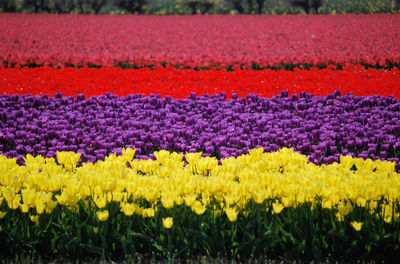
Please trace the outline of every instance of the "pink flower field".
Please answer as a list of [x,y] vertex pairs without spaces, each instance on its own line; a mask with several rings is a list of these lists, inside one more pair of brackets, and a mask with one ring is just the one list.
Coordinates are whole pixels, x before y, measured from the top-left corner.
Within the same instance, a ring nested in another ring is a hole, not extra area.
[[160,65],[183,65],[187,67],[208,66],[257,65],[261,67],[276,66],[283,64],[343,64],[348,62],[383,66],[387,64],[396,63],[400,60],[400,14],[360,15],[278,16],[140,16],[48,15],[0,14],[0,60],[6,66],[19,64],[58,65],[93,65],[112,66],[126,64],[137,66]]

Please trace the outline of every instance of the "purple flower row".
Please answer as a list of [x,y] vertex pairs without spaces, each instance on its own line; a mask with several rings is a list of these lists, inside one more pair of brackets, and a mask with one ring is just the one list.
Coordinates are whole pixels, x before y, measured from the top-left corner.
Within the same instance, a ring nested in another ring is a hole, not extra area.
[[275,151],[283,147],[292,147],[297,151],[309,156],[309,160],[318,164],[338,161],[341,154],[361,157],[394,161],[399,165],[400,149],[400,100],[393,97],[374,96],[370,97],[356,97],[350,94],[343,96],[338,91],[325,97],[318,97],[304,93],[288,97],[286,92],[272,98],[261,98],[254,94],[250,94],[245,98],[236,98],[227,101],[225,94],[197,97],[194,93],[187,99],[176,100],[168,96],[164,98],[155,94],[144,98],[139,94],[119,98],[109,93],[103,96],[93,97],[87,99],[82,95],[75,97],[63,97],[58,93],[53,99],[46,96],[14,96],[6,95],[0,96],[0,152],[9,157],[17,157],[21,163],[25,154],[55,156],[56,151],[72,151],[82,153],[81,161],[94,161],[103,159],[109,153],[120,153],[123,147],[135,148],[138,158],[154,157],[151,152],[161,149],[180,152],[201,152],[220,158],[240,155],[253,148],[264,147],[265,151]]

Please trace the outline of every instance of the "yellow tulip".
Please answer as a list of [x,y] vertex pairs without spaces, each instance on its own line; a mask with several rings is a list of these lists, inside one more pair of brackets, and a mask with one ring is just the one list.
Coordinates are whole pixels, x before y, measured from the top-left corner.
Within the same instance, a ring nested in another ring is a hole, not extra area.
[[109,216],[109,211],[107,210],[102,210],[104,211],[100,211],[96,212],[98,219],[103,222],[107,220]]
[[162,150],[154,152],[154,156],[156,157],[156,160],[162,164],[164,164],[167,159],[169,158],[170,154],[170,152],[165,150]]
[[263,151],[264,153],[264,149],[265,148],[261,147],[257,149],[253,149],[249,151],[249,155],[251,156],[252,160],[256,161],[261,159],[262,157]]
[[37,201],[36,204],[36,208],[37,214],[42,214],[45,210],[46,206],[45,205],[42,201]]
[[68,152],[61,152],[57,151],[57,160],[59,164],[64,165],[65,169],[70,172],[74,171],[75,168],[77,163],[80,159],[81,155],[80,153]]
[[360,231],[362,227],[362,224],[364,223],[360,222],[352,221],[351,224],[356,231]]
[[21,204],[20,206],[22,214],[23,213],[28,213],[29,209],[29,206],[26,204]]
[[338,208],[338,212],[343,216],[345,216],[349,214],[353,209],[352,204],[351,206],[350,202],[348,202],[345,204],[341,203]]
[[7,212],[4,212],[0,211],[0,219],[2,219],[6,216]]
[[61,152],[57,151],[56,154],[58,163],[61,164],[65,164],[67,160],[66,152]]
[[50,214],[54,209],[57,205],[57,202],[52,200],[48,202],[47,205],[46,209],[46,213]]
[[29,205],[27,206],[33,205],[34,202],[36,197],[36,190],[32,189],[22,189],[21,191],[22,199],[23,203]]
[[93,190],[93,194],[99,196],[101,196],[103,193],[103,191],[100,185],[96,185]]
[[168,229],[172,228],[173,224],[173,219],[172,217],[168,217],[166,218],[162,218],[162,221],[164,228]]
[[197,199],[192,205],[191,207],[192,211],[193,211],[198,215],[202,215],[206,211],[206,207],[199,201]]
[[362,197],[358,197],[357,200],[357,205],[360,207],[365,207],[366,205],[367,200],[366,199]]
[[79,161],[81,156],[81,153],[68,152],[69,154],[70,161],[72,165],[76,165]]
[[114,190],[116,186],[116,179],[113,177],[106,177],[101,183],[101,187],[104,193],[115,191]]
[[157,200],[159,196],[159,192],[153,189],[154,190],[147,190],[149,191],[145,193],[145,198],[148,202],[152,203],[156,201]]
[[383,207],[382,213],[381,213],[384,218],[384,220],[387,224],[388,223],[392,222],[393,216],[393,205],[391,204],[385,204]]
[[183,204],[184,202],[184,198],[181,196],[177,196],[174,198],[175,204],[179,205],[178,206]]
[[116,202],[121,202],[123,198],[123,193],[121,192],[113,192],[112,195],[112,200]]
[[196,196],[195,194],[191,194],[189,195],[185,195],[184,199],[186,206],[190,207],[196,200]]
[[39,215],[30,215],[30,220],[35,223],[38,224],[39,222]]
[[202,156],[202,152],[192,153],[187,153],[186,151],[185,157],[186,161],[190,164],[196,166],[197,162],[201,157]]
[[237,220],[238,213],[237,209],[231,208],[225,208],[224,210],[229,220],[229,221],[234,222]]
[[20,194],[19,196],[18,194],[12,202],[11,208],[15,210],[18,209],[21,203],[20,204],[21,198]]
[[266,194],[266,191],[264,190],[259,190],[252,192],[252,197],[254,201],[258,204],[262,204],[264,202]]
[[161,202],[164,208],[169,209],[173,208],[174,204],[174,199],[173,199],[170,197],[162,197],[161,200]]
[[353,158],[350,156],[341,156],[340,159],[341,164],[345,169],[349,170],[354,164],[355,163]]
[[332,207],[333,205],[331,200],[326,200],[322,201],[322,208],[331,209],[332,209]]
[[278,202],[274,202],[272,205],[273,209],[273,211],[275,214],[279,214],[284,208],[284,204],[283,206],[282,204]]
[[132,216],[135,211],[135,207],[137,207],[133,204],[129,203],[124,203],[126,204],[121,205],[121,210],[124,214],[128,216]]
[[128,149],[123,148],[122,151],[122,157],[125,162],[128,162],[132,161],[133,158],[135,154],[135,150],[134,150],[130,148],[126,148]]
[[146,208],[142,210],[142,216],[146,218],[150,218],[155,216],[155,210],[152,208]]
[[344,216],[339,212],[338,211],[335,215],[338,221],[341,222],[344,220]]

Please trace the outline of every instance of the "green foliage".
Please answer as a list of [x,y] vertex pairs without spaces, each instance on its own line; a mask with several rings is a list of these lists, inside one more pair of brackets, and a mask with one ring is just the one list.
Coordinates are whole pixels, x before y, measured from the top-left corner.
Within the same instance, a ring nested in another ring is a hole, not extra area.
[[[262,13],[263,14],[300,14],[305,12],[300,6],[292,6],[289,0],[182,0],[82,0],[42,0],[38,1],[28,0],[0,0],[0,12],[26,12],[55,13],[102,13],[123,14],[128,13],[151,14],[163,15],[172,14],[191,14],[195,13],[214,14],[233,14],[241,12],[236,7],[238,2],[243,8],[243,13],[250,14]],[[318,13],[325,14],[354,13],[394,13],[399,12],[399,0],[324,0],[322,6],[318,9]],[[315,13],[314,8],[309,11]]]
[[[119,67],[123,69],[138,69],[147,68],[154,69],[157,67],[173,67],[176,69],[192,69],[197,71],[200,70],[220,70],[233,71],[236,69],[242,69],[261,70],[267,69],[280,70],[287,70],[292,71],[297,68],[298,69],[306,69],[308,70],[312,68],[323,69],[330,67],[339,70],[343,70],[343,65],[339,64],[294,64],[284,63],[277,65],[261,66],[260,64],[254,63],[250,65],[246,64],[242,64],[224,65],[216,64],[209,66],[197,66],[192,68],[183,64],[174,64],[172,65],[166,62],[161,63],[160,65],[148,64],[136,64],[124,63],[122,62],[115,65],[115,67]],[[360,64],[366,69],[390,70],[394,68],[400,68],[400,62],[386,62],[386,66],[382,66],[377,63],[375,64]],[[11,68],[17,67],[25,68],[23,67],[32,68],[43,67],[43,65],[32,63],[22,65],[8,62],[9,61],[3,61],[3,67],[7,68]],[[104,66],[94,64],[82,65],[66,64],[65,67],[72,67],[80,69],[84,67],[95,68],[101,68]],[[52,67],[60,69],[60,65],[48,65]],[[12,148],[15,149],[15,146]]]
[[[96,259],[122,261],[135,256],[142,256],[147,259],[168,259],[172,260],[193,258],[195,256],[208,256],[213,258],[246,261],[253,259],[281,259],[309,261],[322,261],[328,259],[339,261],[385,261],[400,257],[400,222],[394,219],[390,222],[355,205],[354,210],[340,222],[335,215],[336,209],[324,209],[318,205],[314,208],[309,204],[304,204],[296,208],[288,207],[278,214],[274,214],[272,207],[273,200],[268,200],[261,204],[250,202],[244,210],[239,212],[237,221],[231,223],[224,213],[219,213],[220,207],[214,200],[203,215],[196,215],[188,206],[182,205],[167,210],[157,203],[158,210],[153,218],[144,218],[137,215],[127,216],[120,212],[119,203],[109,203],[106,208],[111,214],[105,223],[98,220],[91,200],[87,200],[87,206],[82,201],[74,210],[58,205],[52,213],[40,215],[38,223],[32,222],[28,214],[24,214],[17,210],[10,210],[4,218],[0,220],[0,253],[4,259],[14,260],[26,255],[34,259],[52,260],[59,259],[74,261],[90,261]],[[173,228],[167,229],[163,227],[162,220],[165,216],[174,218]],[[351,224],[352,220],[363,223],[361,230],[356,231]],[[379,201],[375,212],[381,212],[383,201]],[[3,203],[2,210],[7,206]]]
[[210,12],[213,8],[217,8],[217,7],[219,3],[220,5],[221,1],[215,0],[180,0],[179,3],[185,8],[190,10],[190,14],[205,14]]

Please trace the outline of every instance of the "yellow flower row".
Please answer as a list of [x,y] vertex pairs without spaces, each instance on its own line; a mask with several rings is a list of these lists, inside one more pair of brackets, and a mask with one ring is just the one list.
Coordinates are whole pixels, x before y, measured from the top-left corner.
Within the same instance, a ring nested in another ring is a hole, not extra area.
[[[236,221],[239,209],[244,210],[248,202],[253,201],[258,204],[263,204],[265,200],[273,201],[271,209],[274,214],[280,213],[285,207],[296,207],[301,204],[308,203],[337,211],[337,218],[341,220],[352,211],[354,206],[364,207],[374,213],[379,201],[384,199],[385,203],[381,214],[387,222],[399,219],[398,203],[400,195],[400,175],[394,171],[395,166],[394,162],[365,160],[348,156],[342,156],[339,163],[318,166],[307,162],[307,157],[286,148],[273,153],[265,153],[259,148],[237,158],[222,159],[220,166],[216,158],[202,157],[201,153],[186,153],[185,158],[180,154],[162,150],[154,153],[156,160],[133,160],[135,151],[131,149],[124,149],[121,156],[111,155],[103,161],[76,166],[81,155],[69,152],[57,152],[57,159],[26,155],[25,166],[19,166],[14,159],[9,159],[0,154],[0,205],[5,202],[9,209],[20,210],[24,213],[51,213],[57,204],[73,208],[82,200],[88,207],[94,207],[100,220],[105,221],[109,217],[105,207],[109,202],[118,202],[123,213],[128,216],[135,214],[145,217],[153,217],[160,204],[168,209],[184,204],[197,214],[202,215],[214,199],[213,210],[216,214],[224,212],[231,221]],[[169,227],[173,224],[168,217],[164,225]],[[6,214],[0,211],[0,218]]]

